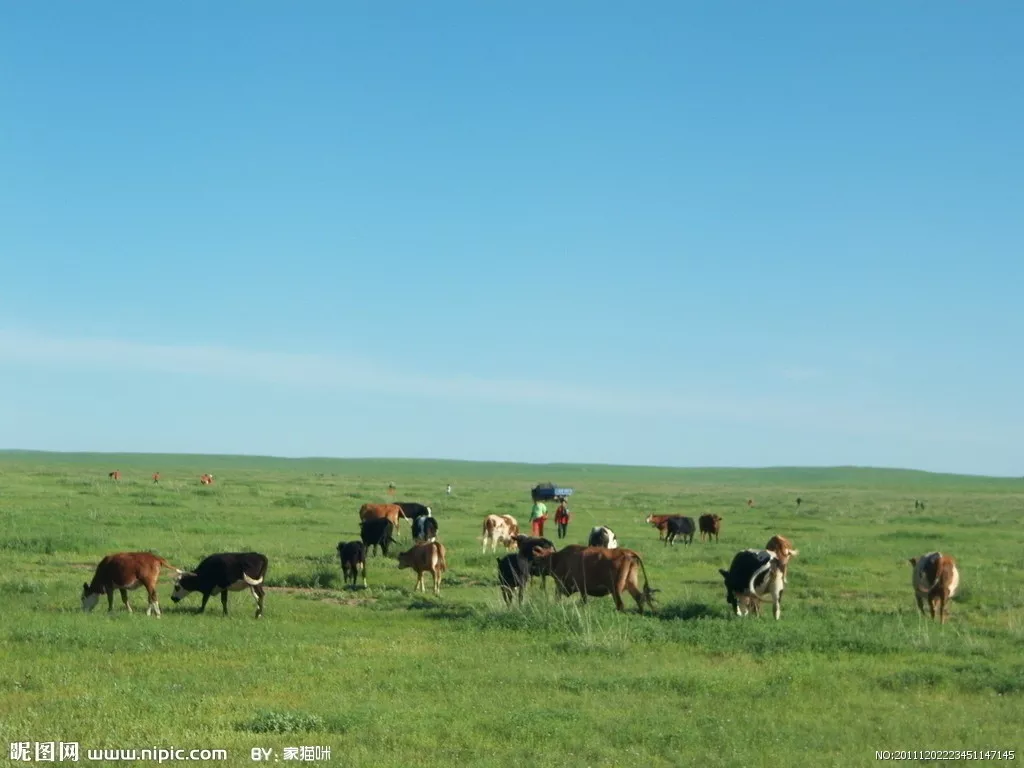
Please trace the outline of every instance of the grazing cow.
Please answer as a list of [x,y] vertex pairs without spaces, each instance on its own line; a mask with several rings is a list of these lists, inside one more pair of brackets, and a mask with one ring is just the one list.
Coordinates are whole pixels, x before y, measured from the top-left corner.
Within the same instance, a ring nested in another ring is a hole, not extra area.
[[802,504],[802,499],[801,497],[797,497],[796,499],[796,503],[798,507]]
[[784,585],[788,583],[787,575],[789,558],[799,555],[799,551],[794,548],[791,541],[780,535],[774,535],[766,544],[765,549],[774,552],[780,561]]
[[439,595],[442,576],[446,569],[445,548],[440,542],[421,543],[417,544],[411,549],[398,555],[398,569],[413,568],[417,574],[417,578],[415,590],[425,591],[423,575],[427,572],[431,572],[433,577],[433,591],[435,595]]
[[700,516],[698,521],[699,525],[701,542],[704,540],[706,534],[709,542],[713,534],[717,543],[718,540],[722,519],[718,514],[706,514]]
[[153,483],[158,483],[160,479],[160,474],[159,472],[155,472],[152,477]]
[[121,475],[120,471],[116,470],[115,471],[108,473],[108,477],[113,480],[118,481],[121,479]]
[[[601,597],[612,594],[618,612],[625,610],[621,594],[627,590],[634,598],[641,614],[645,603],[654,609],[653,595],[656,590],[650,589],[644,564],[637,553],[628,549],[610,549],[603,547],[584,547],[577,545],[570,545],[559,551],[538,553],[534,560],[541,570],[555,579],[559,596],[568,596],[578,592],[585,604],[588,597]],[[642,592],[638,585],[638,568],[643,571],[644,584]]]
[[513,537],[518,550],[516,554],[520,562],[520,568],[527,576],[527,581],[535,575],[541,576],[542,582],[542,588],[546,590],[546,574],[535,564],[536,555],[548,551],[557,551],[554,543],[543,537],[532,537],[519,534]]
[[337,549],[343,575],[343,583],[355,586],[358,570],[362,572],[363,587],[367,587],[366,576],[366,549],[363,541],[353,541],[349,542],[338,542]]
[[514,592],[518,594],[518,603],[522,604],[526,585],[530,577],[529,567],[524,560],[520,559],[518,553],[513,553],[497,559],[499,584],[503,598],[507,606],[511,606]]
[[492,545],[492,551],[496,551],[498,542],[510,549],[515,546],[515,536],[519,534],[519,526],[515,518],[509,515],[496,515],[492,514],[486,516],[482,527],[483,545],[483,552],[486,554],[488,543]]
[[667,530],[667,522],[673,515],[648,515],[645,522],[655,527],[659,532],[659,540],[662,540],[666,534]]
[[924,602],[927,597],[932,618],[936,618],[936,604],[938,604],[940,623],[944,624],[948,618],[947,604],[956,594],[959,584],[959,574],[956,562],[952,556],[935,551],[909,560],[913,568],[912,581],[918,606],[922,614],[924,614]]
[[204,473],[200,478],[200,483],[203,485],[212,485],[214,482],[214,477],[210,474]]
[[423,515],[413,519],[413,537],[415,541],[433,541],[436,539],[439,525],[435,517]]
[[370,547],[374,557],[379,547],[384,556],[388,555],[389,546],[398,542],[393,538],[394,526],[391,520],[387,518],[377,518],[364,521],[360,527],[360,534],[361,540],[366,547]]
[[667,522],[667,532],[665,538],[665,543],[669,545],[674,545],[675,536],[682,536],[684,543],[688,544],[692,544],[693,538],[696,531],[696,525],[692,518],[685,516],[672,516]]
[[106,594],[108,601],[108,612],[113,611],[113,594],[115,589],[119,591],[126,610],[132,614],[127,592],[144,585],[148,595],[147,615],[155,614],[157,618],[161,616],[156,588],[161,568],[165,567],[183,573],[164,559],[149,552],[122,552],[108,555],[102,558],[97,567],[91,583],[83,583],[81,602],[83,611],[90,612],[95,606],[101,594]]
[[265,555],[255,552],[241,553],[219,553],[208,556],[193,571],[180,574],[175,581],[175,588],[170,598],[177,603],[194,591],[202,594],[202,600],[198,613],[203,613],[210,597],[220,593],[224,616],[228,614],[228,592],[250,589],[257,604],[255,618],[260,618],[263,614],[265,592],[262,585],[267,571],[268,560]]
[[748,498],[746,503],[747,503],[748,508],[754,506],[754,501],[752,498]]
[[365,521],[377,519],[387,519],[391,521],[397,533],[400,528],[399,520],[406,517],[401,507],[395,504],[378,504],[368,503],[362,505],[359,511],[359,517],[361,521]]
[[610,549],[615,549],[619,547],[614,533],[608,528],[604,526],[597,526],[592,529],[589,535],[588,541],[588,545],[592,547],[604,547]]
[[780,617],[782,596],[784,588],[781,562],[773,551],[748,549],[738,552],[735,556],[728,571],[719,568],[725,582],[727,603],[734,608],[737,616],[745,616],[752,609],[756,616],[760,614],[760,602],[764,595],[771,595],[773,603],[773,615],[777,621]]
[[394,504],[403,510],[403,516],[411,521],[421,516],[432,516],[432,511],[429,506],[414,502],[395,502]]

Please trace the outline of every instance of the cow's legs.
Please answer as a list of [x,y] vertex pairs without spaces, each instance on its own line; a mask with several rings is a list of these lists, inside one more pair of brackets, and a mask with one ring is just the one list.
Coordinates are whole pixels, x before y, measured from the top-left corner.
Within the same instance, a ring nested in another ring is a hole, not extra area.
[[151,612],[155,612],[156,617],[161,617],[161,614],[158,602],[158,597],[154,584],[153,586],[147,585],[147,589],[149,601],[146,614],[151,616]]
[[223,614],[228,616],[228,589],[225,588],[221,593],[221,598],[223,609]]
[[440,586],[442,574],[438,568],[432,571],[434,584],[433,590],[435,595],[440,595]]
[[915,592],[915,595],[918,606],[921,613],[923,616],[925,613],[925,601],[923,595],[919,592]]
[[113,608],[113,588],[106,588],[105,592],[108,599],[108,612],[112,612]]
[[210,597],[210,593],[204,593],[198,613],[203,613]]
[[[365,588],[367,587],[366,572],[366,565],[365,560],[361,563],[362,569],[362,573],[363,587]],[[353,587],[355,584],[356,576],[353,572]]]
[[119,589],[120,595],[126,609],[129,613],[133,612],[129,603],[127,590],[122,588],[123,589]]
[[258,585],[252,588],[257,598],[257,606],[255,618],[260,618],[264,612],[264,606],[265,592],[262,585]]

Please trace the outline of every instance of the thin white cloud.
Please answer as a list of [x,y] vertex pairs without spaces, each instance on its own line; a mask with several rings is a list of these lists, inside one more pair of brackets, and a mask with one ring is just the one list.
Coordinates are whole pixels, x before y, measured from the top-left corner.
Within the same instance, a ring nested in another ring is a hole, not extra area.
[[[17,330],[0,330],[0,363],[150,372],[229,379],[317,390],[359,391],[450,400],[541,406],[674,419],[683,418],[783,429],[829,429],[852,435],[897,435],[923,437],[918,426],[869,407],[855,408],[853,403],[817,404],[808,401],[755,397],[732,398],[700,393],[638,391],[622,392],[574,384],[533,380],[486,379],[468,376],[438,376],[406,371],[394,372],[385,365],[372,361],[318,355],[255,351],[216,346],[151,344],[109,339],[62,338]],[[948,430],[928,428],[934,439],[979,439],[961,431],[954,435]],[[793,369],[804,377],[813,375],[812,369]],[[645,381],[658,381],[656,375]]]

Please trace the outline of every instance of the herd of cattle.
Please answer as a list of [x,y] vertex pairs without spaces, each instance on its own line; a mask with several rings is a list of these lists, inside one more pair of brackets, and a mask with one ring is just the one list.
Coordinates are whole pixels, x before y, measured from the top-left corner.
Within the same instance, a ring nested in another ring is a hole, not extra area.
[[[579,593],[583,602],[589,597],[612,596],[618,611],[624,610],[623,594],[629,592],[642,614],[645,604],[653,610],[655,589],[650,588],[646,570],[638,552],[620,547],[613,530],[601,525],[590,530],[587,545],[568,545],[559,550],[549,539],[523,535],[513,515],[486,515],[482,529],[483,552],[496,552],[500,545],[510,552],[497,560],[498,582],[505,604],[521,603],[531,578],[539,575],[544,589],[548,575],[552,577],[560,597]],[[185,572],[148,551],[110,554],[99,562],[92,582],[83,584],[82,607],[88,613],[105,593],[111,611],[115,589],[130,613],[127,591],[144,586],[148,594],[147,614],[161,615],[155,587],[162,568],[169,568],[177,573],[171,598],[176,604],[193,591],[202,595],[201,614],[211,596],[220,595],[224,614],[228,612],[228,592],[250,590],[256,602],[256,619],[263,615],[268,557],[259,553],[218,553],[205,558],[194,571]],[[414,546],[398,555],[398,569],[412,569],[416,575],[415,590],[425,591],[424,576],[430,572],[434,594],[439,596],[441,582],[447,567],[445,546],[437,540],[439,525],[429,506],[413,502],[361,505],[359,540],[339,542],[336,549],[345,584],[355,585],[360,576],[365,587],[367,554],[379,550],[386,557],[403,518],[411,523]],[[720,569],[726,590],[726,601],[740,617],[751,612],[759,616],[761,600],[771,599],[774,619],[779,620],[789,561],[800,553],[787,538],[775,534],[762,549],[744,549],[735,554],[728,570]],[[910,559],[913,589],[922,615],[927,600],[933,618],[947,621],[947,605],[960,586],[956,561],[950,555],[934,552]],[[708,513],[695,520],[683,515],[649,515],[645,521],[657,529],[666,546],[674,545],[677,536],[690,545],[698,529],[701,541],[720,538],[722,517]]]

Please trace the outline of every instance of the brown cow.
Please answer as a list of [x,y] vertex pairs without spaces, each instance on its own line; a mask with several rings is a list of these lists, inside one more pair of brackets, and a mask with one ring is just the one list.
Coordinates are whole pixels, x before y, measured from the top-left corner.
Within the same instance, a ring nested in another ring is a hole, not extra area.
[[359,515],[360,521],[365,522],[369,520],[380,519],[387,519],[391,521],[397,533],[399,529],[399,519],[408,519],[402,507],[396,504],[383,504],[367,503],[362,505],[359,511]]
[[204,473],[205,474],[201,475],[200,482],[203,485],[211,485],[214,483],[214,479],[212,475]]
[[[579,592],[585,604],[588,596],[601,597],[612,594],[618,612],[625,610],[621,594],[627,590],[636,601],[641,615],[646,602],[653,611],[653,591],[649,587],[645,567],[639,555],[632,550],[620,548],[616,549],[570,545],[557,552],[535,550],[534,563],[541,572],[552,575],[558,587],[558,594],[566,596]],[[638,565],[644,576],[644,584],[642,592],[638,585]]]
[[517,519],[510,515],[498,515],[492,514],[486,516],[482,528],[483,550],[486,554],[488,543],[492,545],[492,551],[496,551],[498,542],[504,544],[509,550],[516,547],[516,536],[520,534]]
[[425,543],[420,543],[398,556],[398,569],[413,568],[417,574],[415,590],[425,591],[423,575],[427,572],[431,572],[433,577],[433,591],[435,595],[439,595],[442,576],[446,569],[445,548],[440,542],[434,541]]
[[909,562],[913,567],[912,583],[915,591],[915,595],[920,611],[924,615],[924,602],[927,597],[932,618],[936,618],[936,603],[939,608],[940,623],[945,623],[948,616],[947,604],[955,595],[959,585],[959,574],[955,558],[935,551],[918,557],[910,558]]
[[703,542],[706,534],[709,542],[713,534],[717,543],[722,520],[718,514],[706,514],[700,516],[699,520],[700,538]]
[[659,532],[659,540],[664,539],[668,528],[668,520],[673,516],[669,515],[648,515],[645,522],[655,527]]
[[155,472],[152,477],[153,483],[158,483],[160,479],[160,474],[159,472]]
[[116,470],[115,471],[108,473],[108,477],[113,480],[118,481],[121,479],[121,475],[120,471]]
[[149,552],[123,552],[105,556],[98,565],[91,583],[84,583],[81,599],[83,611],[90,612],[95,606],[101,594],[106,594],[108,599],[108,612],[113,611],[113,594],[115,589],[119,591],[126,609],[131,613],[127,592],[142,586],[146,588],[148,595],[147,616],[154,612],[157,617],[161,616],[156,589],[157,581],[162,567],[173,569],[180,576],[183,572],[160,557]]
[[783,577],[783,584],[788,584],[787,575],[787,569],[790,558],[798,555],[799,551],[793,548],[792,542],[780,535],[774,535],[766,544],[765,549],[775,553],[781,565],[780,569]]

